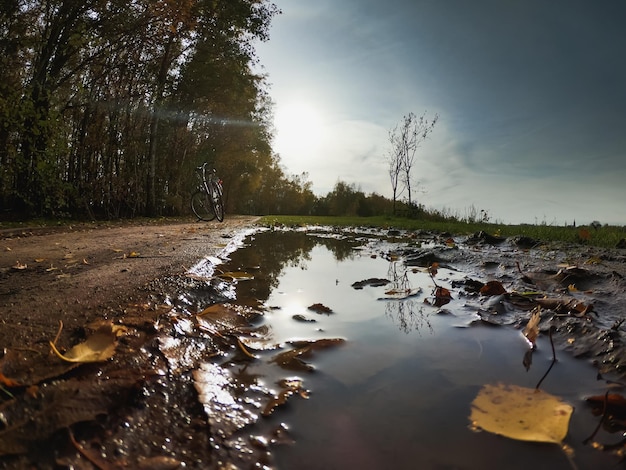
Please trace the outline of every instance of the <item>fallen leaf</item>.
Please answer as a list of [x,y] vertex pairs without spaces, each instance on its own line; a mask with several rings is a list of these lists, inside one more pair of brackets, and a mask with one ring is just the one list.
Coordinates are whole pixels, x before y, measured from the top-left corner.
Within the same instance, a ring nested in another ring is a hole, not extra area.
[[418,295],[422,292],[422,288],[417,288],[413,289],[393,289],[386,291],[384,296],[378,298],[378,300],[401,300]]
[[309,358],[312,354],[314,350],[322,349],[342,344],[345,340],[338,338],[332,339],[322,339],[314,341],[298,341],[292,343],[295,348],[279,353],[269,361],[277,364],[284,369],[299,371],[310,371],[315,370],[313,366],[305,362],[302,358]]
[[488,296],[493,296],[505,294],[507,292],[501,282],[496,280],[492,280],[487,282],[479,291],[481,295]]
[[304,388],[303,385],[302,380],[297,378],[290,379],[281,379],[278,383],[282,390],[278,395],[273,396],[263,409],[262,414],[264,416],[268,416],[279,406],[285,404],[290,397],[296,394],[303,398],[308,399],[309,397],[309,391]]
[[350,286],[358,290],[363,289],[365,286],[380,287],[384,286],[392,282],[387,279],[381,278],[370,278],[360,281],[355,282]]
[[435,301],[433,302],[433,306],[440,307],[447,304],[451,301],[452,297],[450,291],[443,287],[437,286],[435,289]]
[[319,314],[328,314],[333,313],[332,309],[320,303],[315,303],[317,304],[310,305],[307,309]]
[[17,270],[23,270],[27,269],[27,265],[25,264],[20,263],[19,261],[16,261],[16,264],[12,266],[12,269]]
[[539,324],[541,317],[540,308],[536,308],[538,309],[534,310],[526,326],[523,331],[523,334],[529,343],[532,349],[535,349],[536,345],[536,340],[538,336],[539,332]]
[[45,258],[36,258],[33,260],[37,263],[41,263],[41,262],[45,261]]
[[138,252],[132,251],[126,256],[129,258],[136,258],[140,256],[140,253]]
[[68,362],[82,363],[97,362],[105,361],[114,355],[116,346],[116,339],[118,335],[111,325],[107,325],[100,328],[84,342],[76,345],[72,348],[64,355],[60,353],[53,342],[49,342],[54,353],[61,359]]
[[[618,417],[622,419],[626,416],[626,398],[619,394],[609,393],[606,398],[607,413]],[[604,411],[605,399],[605,395],[599,395],[586,398],[586,402],[590,404],[594,409],[594,414],[598,415],[602,415]]]
[[428,271],[432,276],[436,276],[438,271],[439,265],[439,263],[438,262],[434,262],[429,266],[428,267]]
[[472,403],[470,419],[472,427],[517,440],[560,444],[567,435],[570,418],[573,412],[573,407],[554,396],[542,390],[526,388],[514,385],[494,385],[486,384],[480,391]]

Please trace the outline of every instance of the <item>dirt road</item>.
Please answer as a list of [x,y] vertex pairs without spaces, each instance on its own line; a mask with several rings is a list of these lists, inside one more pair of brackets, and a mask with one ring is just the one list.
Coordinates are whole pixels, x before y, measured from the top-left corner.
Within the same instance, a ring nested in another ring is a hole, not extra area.
[[113,316],[130,303],[145,301],[150,294],[145,287],[149,282],[163,275],[180,273],[203,257],[217,254],[232,234],[254,223],[256,217],[230,216],[223,223],[186,221],[182,219],[176,221],[132,223],[128,222],[83,224],[73,226],[0,230],[0,348],[47,346],[48,341],[55,335],[62,320],[66,335],[92,321]]

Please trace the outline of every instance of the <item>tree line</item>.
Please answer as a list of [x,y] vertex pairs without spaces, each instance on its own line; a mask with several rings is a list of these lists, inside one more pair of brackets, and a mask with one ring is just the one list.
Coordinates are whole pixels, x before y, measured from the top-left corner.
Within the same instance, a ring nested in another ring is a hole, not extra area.
[[231,210],[237,210],[238,199],[229,195],[251,195],[261,187],[266,176],[286,178],[271,150],[271,105],[264,77],[253,72],[255,58],[254,42],[266,40],[271,20],[279,11],[273,3],[261,0],[2,0],[0,15],[0,204],[3,211],[28,215],[85,215],[93,217],[125,217],[139,215],[175,214],[185,210],[195,184],[194,168],[206,160],[221,170]]

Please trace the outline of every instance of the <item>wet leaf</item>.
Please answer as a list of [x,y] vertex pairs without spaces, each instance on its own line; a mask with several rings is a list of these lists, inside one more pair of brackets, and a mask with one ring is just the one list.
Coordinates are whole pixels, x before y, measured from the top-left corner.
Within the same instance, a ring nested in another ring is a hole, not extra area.
[[305,362],[302,358],[311,358],[313,351],[343,344],[345,340],[338,338],[333,339],[322,339],[315,341],[299,341],[291,343],[295,348],[280,353],[273,357],[270,362],[275,363],[285,369],[297,371],[310,371],[315,370],[313,366]]
[[117,335],[112,326],[108,325],[100,328],[84,342],[76,345],[72,348],[64,355],[60,353],[53,342],[49,342],[54,353],[61,359],[68,362],[82,363],[97,362],[105,361],[114,355],[117,342]]
[[370,278],[365,280],[355,282],[350,286],[358,290],[363,289],[365,286],[380,287],[384,286],[392,282],[387,279],[381,278]]
[[333,310],[326,306],[320,303],[315,303],[317,304],[310,305],[307,309],[319,314],[329,314],[333,313]]
[[451,294],[449,290],[438,285],[435,289],[435,299],[433,305],[437,307],[440,307],[449,303],[452,298]]
[[303,385],[302,380],[297,378],[290,379],[283,379],[278,382],[278,384],[281,389],[280,394],[273,396],[263,409],[262,414],[264,416],[270,416],[276,408],[286,403],[290,397],[296,394],[303,398],[308,399],[309,397],[309,391],[304,388]]
[[538,308],[533,311],[529,320],[526,326],[523,331],[523,334],[534,350],[536,346],[536,340],[538,336],[539,332],[539,323],[541,318],[540,309]]
[[439,264],[438,262],[434,262],[429,266],[428,267],[428,271],[431,276],[436,276],[438,272]]
[[418,295],[422,292],[422,288],[408,289],[403,289],[397,288],[399,289],[393,289],[386,291],[384,296],[378,298],[378,300],[401,300]]
[[492,280],[487,282],[479,291],[481,295],[488,296],[493,296],[505,294],[507,292],[501,282],[496,280]]
[[[607,413],[622,419],[626,417],[626,398],[619,394],[613,393],[609,393],[606,398]],[[605,400],[605,395],[598,395],[586,398],[586,402],[590,404],[593,407],[595,415],[603,415]]]
[[533,389],[512,385],[494,385],[486,384],[480,391],[472,403],[470,419],[473,427],[517,440],[560,444],[567,435],[570,417],[573,411],[573,407],[554,396],[542,390]]

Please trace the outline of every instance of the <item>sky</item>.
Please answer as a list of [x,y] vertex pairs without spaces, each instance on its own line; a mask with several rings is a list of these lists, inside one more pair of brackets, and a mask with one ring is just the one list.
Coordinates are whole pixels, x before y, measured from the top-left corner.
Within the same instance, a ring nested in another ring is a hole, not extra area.
[[326,195],[340,181],[353,185],[368,194],[374,192],[392,198],[388,167],[389,131],[409,112],[439,119],[432,133],[416,152],[413,188],[420,188],[414,199],[425,206],[462,217],[484,209],[493,221],[507,223],[587,224],[593,221],[626,226],[626,2],[619,0],[385,0],[273,0],[283,13],[273,19],[269,41],[256,45],[260,66],[267,77],[274,106],[275,136],[273,146],[288,174],[296,175],[307,172],[315,194]]

